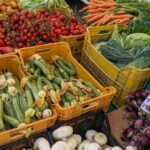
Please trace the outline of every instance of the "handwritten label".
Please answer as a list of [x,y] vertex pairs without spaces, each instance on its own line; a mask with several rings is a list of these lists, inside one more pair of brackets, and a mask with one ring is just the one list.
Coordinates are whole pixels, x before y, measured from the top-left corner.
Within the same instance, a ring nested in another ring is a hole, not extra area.
[[150,93],[149,96],[145,99],[140,108],[146,113],[150,115]]

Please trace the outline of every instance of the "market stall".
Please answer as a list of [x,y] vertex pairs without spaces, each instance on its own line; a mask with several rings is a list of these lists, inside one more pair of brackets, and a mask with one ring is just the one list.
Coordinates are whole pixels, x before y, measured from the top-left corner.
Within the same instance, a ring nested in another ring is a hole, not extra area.
[[150,109],[150,81],[150,19],[149,15],[150,11],[150,5],[149,1],[131,0],[37,0],[0,0],[0,150],[150,150],[150,123],[149,119]]

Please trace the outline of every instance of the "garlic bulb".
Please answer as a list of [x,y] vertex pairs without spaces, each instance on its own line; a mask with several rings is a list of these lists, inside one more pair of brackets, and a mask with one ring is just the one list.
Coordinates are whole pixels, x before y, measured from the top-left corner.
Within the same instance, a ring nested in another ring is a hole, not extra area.
[[112,150],[121,150],[123,149],[118,146],[115,146],[110,149]]
[[89,150],[102,150],[101,146],[97,143],[95,142],[93,142],[89,144],[88,149]]
[[131,146],[127,146],[126,149],[127,150],[139,150],[135,147]]
[[98,131],[92,130],[88,130],[87,132],[86,130],[85,137],[89,140],[93,140],[95,135],[97,132]]

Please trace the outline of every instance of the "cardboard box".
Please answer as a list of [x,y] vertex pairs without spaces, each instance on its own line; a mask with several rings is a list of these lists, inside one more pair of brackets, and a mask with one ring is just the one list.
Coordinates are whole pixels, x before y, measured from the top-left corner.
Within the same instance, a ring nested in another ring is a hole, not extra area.
[[108,114],[108,118],[109,118],[110,125],[112,132],[112,133],[114,137],[120,144],[124,149],[127,145],[127,142],[124,142],[121,140],[122,132],[127,126],[129,122],[129,120],[128,122],[126,115],[127,117],[127,112],[122,108],[119,109]]

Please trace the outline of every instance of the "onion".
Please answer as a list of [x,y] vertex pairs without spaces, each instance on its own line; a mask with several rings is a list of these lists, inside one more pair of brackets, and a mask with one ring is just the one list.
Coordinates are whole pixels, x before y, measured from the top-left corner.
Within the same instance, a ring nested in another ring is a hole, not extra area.
[[99,144],[95,142],[93,142],[88,145],[88,150],[102,150]]

